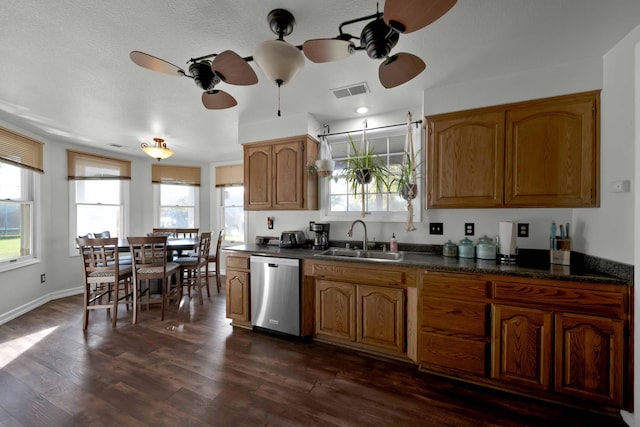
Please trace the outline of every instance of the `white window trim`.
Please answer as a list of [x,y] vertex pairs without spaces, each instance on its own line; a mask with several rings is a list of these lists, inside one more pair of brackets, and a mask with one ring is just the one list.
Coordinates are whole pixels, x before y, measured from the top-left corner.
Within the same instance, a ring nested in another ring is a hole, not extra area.
[[[407,222],[407,211],[395,212],[365,212],[365,217],[362,218],[362,211],[340,212],[330,212],[330,184],[326,181],[332,178],[319,178],[319,190],[321,221],[344,222],[349,222],[358,219],[362,219],[375,222],[394,223]],[[418,194],[416,198],[412,200],[413,212],[413,222],[418,223],[422,222],[422,208],[425,180],[425,174],[424,163],[425,155],[421,149],[420,156],[422,162],[420,174],[417,185],[418,189]],[[366,130],[368,138],[383,138],[392,136],[396,136],[406,133],[406,129],[400,126],[374,130]],[[418,137],[418,141],[412,141],[417,150],[423,147],[423,132],[419,128]],[[362,136],[362,131],[355,131],[352,136],[357,143]],[[347,135],[337,135],[328,139],[336,141],[345,139]]]
[[222,246],[231,246],[246,242],[248,234],[248,212],[244,209],[244,205],[232,206],[225,206],[222,194],[224,187],[216,187],[217,192],[216,196],[218,200],[218,207],[217,212],[218,218],[219,228],[224,228],[224,216],[223,212],[225,207],[242,207],[243,209],[244,222],[243,233],[244,237],[244,241],[231,241],[223,239]]
[[[160,211],[161,207],[160,198],[160,183],[152,183],[153,203],[154,207],[153,220],[153,227],[159,227],[160,223]],[[200,186],[194,186],[194,228],[199,228],[200,221],[199,220],[200,214]]]
[[[77,226],[76,195],[76,180],[69,180],[69,231],[70,229],[69,244],[70,256],[79,256],[79,252],[75,240],[78,235],[76,227]],[[122,236],[112,236],[122,239],[126,238],[129,234],[129,199],[130,201],[129,193],[130,189],[129,180],[119,180],[121,194],[122,216],[120,220],[122,233]]]
[[43,229],[41,210],[42,203],[41,194],[41,174],[36,172],[28,171],[31,175],[31,182],[33,194],[33,199],[30,203],[32,207],[31,210],[31,237],[32,253],[28,256],[22,256],[12,260],[0,261],[0,272],[8,271],[40,263],[41,260],[40,251],[42,244],[41,230]]

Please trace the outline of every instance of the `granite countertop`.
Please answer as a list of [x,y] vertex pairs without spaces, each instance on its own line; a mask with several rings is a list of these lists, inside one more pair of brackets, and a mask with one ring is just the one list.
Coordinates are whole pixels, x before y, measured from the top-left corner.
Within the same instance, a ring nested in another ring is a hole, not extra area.
[[403,259],[396,261],[346,257],[327,256],[319,255],[322,251],[305,248],[281,248],[277,246],[250,244],[242,244],[221,249],[227,252],[238,252],[256,255],[305,259],[329,260],[345,262],[370,263],[386,264],[390,267],[394,266],[413,267],[439,271],[477,273],[516,276],[532,278],[566,280],[581,282],[591,282],[621,285],[628,285],[632,282],[625,278],[599,271],[586,268],[582,265],[569,267],[563,266],[551,265],[547,262],[536,261],[527,263],[519,261],[519,265],[501,265],[492,260],[470,259],[446,257],[436,253],[415,251],[402,251]]

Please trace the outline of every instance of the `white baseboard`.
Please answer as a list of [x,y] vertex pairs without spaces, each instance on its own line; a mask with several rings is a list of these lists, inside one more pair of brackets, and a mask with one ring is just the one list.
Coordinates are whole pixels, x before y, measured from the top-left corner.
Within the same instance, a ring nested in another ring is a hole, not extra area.
[[636,426],[634,419],[634,415],[635,414],[622,410],[620,412],[624,422],[630,426],[632,427]]
[[22,315],[50,301],[66,297],[83,293],[83,287],[77,287],[75,288],[71,288],[66,290],[51,292],[12,310],[8,312],[0,314],[0,325],[1,325]]

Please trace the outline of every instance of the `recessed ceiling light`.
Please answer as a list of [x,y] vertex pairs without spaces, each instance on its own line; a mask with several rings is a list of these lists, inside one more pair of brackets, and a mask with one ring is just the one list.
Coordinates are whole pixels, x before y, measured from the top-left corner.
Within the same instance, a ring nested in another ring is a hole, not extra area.
[[359,114],[366,114],[368,112],[368,108],[364,106],[363,106],[356,108],[356,112]]

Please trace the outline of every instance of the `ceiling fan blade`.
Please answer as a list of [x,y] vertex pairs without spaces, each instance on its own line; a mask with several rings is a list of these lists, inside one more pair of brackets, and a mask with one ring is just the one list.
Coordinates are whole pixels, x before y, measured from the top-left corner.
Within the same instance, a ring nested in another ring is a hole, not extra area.
[[347,57],[354,52],[355,47],[353,43],[347,40],[343,40],[334,38],[326,38],[322,39],[314,39],[305,41],[302,49],[305,56],[311,61],[317,63],[329,62],[339,60]]
[[382,85],[386,88],[393,88],[409,81],[418,75],[426,68],[426,64],[418,57],[409,53],[398,53],[386,59],[379,67],[379,78]]
[[384,5],[383,18],[388,25],[401,33],[410,33],[420,29],[432,23],[441,17],[455,5],[457,0],[432,0],[428,1],[420,0],[386,0]]
[[138,51],[131,51],[130,56],[131,60],[136,64],[142,67],[158,72],[174,75],[185,75],[185,71],[175,65],[154,56]]
[[252,67],[241,57],[236,53],[230,50],[226,50],[216,56],[212,62],[211,67],[212,71],[219,75],[224,82],[234,85],[252,85],[258,83],[258,79],[256,74]]
[[226,92],[221,90],[213,90],[202,93],[202,99],[203,105],[208,109],[224,109],[236,106],[237,102],[235,98]]

